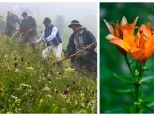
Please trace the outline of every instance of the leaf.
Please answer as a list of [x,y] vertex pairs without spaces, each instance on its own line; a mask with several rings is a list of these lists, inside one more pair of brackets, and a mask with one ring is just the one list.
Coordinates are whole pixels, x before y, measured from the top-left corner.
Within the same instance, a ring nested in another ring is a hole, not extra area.
[[133,81],[133,79],[131,78],[126,77],[118,75],[115,73],[113,73],[114,76],[120,80],[130,83],[134,82]]
[[143,77],[141,80],[142,82],[154,80],[154,76],[150,76],[146,77]]
[[143,85],[150,86],[154,87],[154,83],[152,82],[142,82],[141,84]]
[[118,108],[106,111],[103,113],[125,113],[126,109],[127,108],[121,107],[119,108]]
[[115,92],[124,93],[134,93],[134,90],[128,89],[118,89],[120,90],[116,90]]
[[147,97],[143,99],[142,98],[142,103],[154,102],[154,96],[149,96],[151,97]]
[[150,103],[146,106],[150,107],[154,106],[154,102]]
[[119,87],[115,87],[110,91],[115,91],[120,89],[123,88],[127,87],[131,84],[130,83],[126,83],[122,85],[117,86]]
[[149,113],[153,113],[154,111],[153,109],[146,105],[143,105],[142,103],[141,107],[145,110],[143,111],[147,111]]

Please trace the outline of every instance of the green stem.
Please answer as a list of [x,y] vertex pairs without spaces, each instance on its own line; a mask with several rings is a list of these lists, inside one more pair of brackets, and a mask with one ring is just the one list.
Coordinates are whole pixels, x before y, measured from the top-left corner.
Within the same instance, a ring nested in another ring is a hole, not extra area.
[[[137,78],[137,82],[135,84],[135,102],[138,103],[139,101],[139,95],[140,91],[139,93],[140,85],[140,81],[142,77],[143,71],[142,69],[143,65],[144,64],[140,63],[139,72],[139,74]],[[135,110],[137,114],[138,112],[139,114],[140,110],[139,104],[137,104]]]
[[127,54],[125,54],[124,57],[127,65],[129,69],[132,76],[133,78],[134,76],[132,69],[128,60]]

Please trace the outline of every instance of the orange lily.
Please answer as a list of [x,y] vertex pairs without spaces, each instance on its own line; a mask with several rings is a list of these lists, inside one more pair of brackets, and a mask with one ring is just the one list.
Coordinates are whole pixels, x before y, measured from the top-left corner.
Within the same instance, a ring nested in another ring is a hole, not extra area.
[[153,54],[154,50],[154,35],[153,35],[151,30],[150,29],[150,23],[148,20],[148,25],[142,24],[138,30],[138,31],[137,35],[134,35],[134,30],[136,23],[138,19],[138,17],[136,18],[132,24],[128,24],[127,21],[127,20],[124,16],[122,19],[121,26],[119,28],[122,34],[122,35],[121,39],[119,35],[119,37],[114,33],[115,31],[115,29],[110,26],[105,20],[105,22],[107,26],[108,27],[111,34],[109,34],[106,38],[110,40],[110,42],[118,46],[123,49],[129,54],[136,60],[141,63],[144,62]]

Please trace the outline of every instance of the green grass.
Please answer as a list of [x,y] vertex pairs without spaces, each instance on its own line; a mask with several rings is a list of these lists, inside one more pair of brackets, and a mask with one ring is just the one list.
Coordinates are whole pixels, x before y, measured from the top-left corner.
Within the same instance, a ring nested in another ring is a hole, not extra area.
[[[97,113],[97,90],[96,92],[97,85],[97,80],[98,79],[94,80],[96,77],[92,75],[87,76],[74,70],[70,68],[69,61],[63,61],[64,69],[64,74],[57,74],[57,65],[51,66],[56,61],[52,53],[48,58],[47,65],[42,65],[42,58],[41,54],[43,45],[39,45],[37,51],[34,52],[31,47],[27,46],[22,50],[20,46],[18,40],[11,40],[6,37],[0,37],[0,113]],[[44,86],[50,88],[50,90],[46,91],[43,90]],[[64,95],[64,90],[68,90],[68,94]],[[17,61],[18,65],[16,68],[14,65]],[[23,61],[21,61],[21,57],[23,57]],[[87,103],[87,100],[91,101]]]

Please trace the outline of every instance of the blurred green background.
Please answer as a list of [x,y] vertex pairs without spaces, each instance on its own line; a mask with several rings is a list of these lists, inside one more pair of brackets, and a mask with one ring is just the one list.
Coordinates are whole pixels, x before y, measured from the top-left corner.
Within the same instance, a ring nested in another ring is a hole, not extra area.
[[[124,60],[124,56],[120,54],[116,48],[116,46],[112,44],[105,38],[109,33],[108,29],[104,23],[103,19],[106,19],[110,24],[114,24],[114,23],[117,19],[120,23],[123,16],[127,17],[128,23],[132,23],[134,19],[138,16],[139,16],[138,23],[137,21],[137,26],[139,26],[144,23],[145,24],[147,23],[147,19],[150,18],[151,20],[151,26],[153,26],[154,24],[154,3],[100,3],[100,74],[100,112],[103,113],[106,111],[120,107],[127,103],[128,104],[132,104],[133,100],[128,96],[120,93],[116,93],[112,91],[114,89],[123,83],[115,77],[113,76],[113,72],[122,75],[126,75],[130,76],[130,74],[127,66]],[[146,63],[146,67],[150,69],[150,70],[144,73],[144,76],[149,76],[154,75],[154,55],[148,59]],[[149,96],[154,95],[154,87],[151,87],[143,86],[143,91],[142,96],[143,98]],[[129,55],[129,59],[133,59],[130,57]],[[124,112],[118,112],[121,113],[126,113]]]

